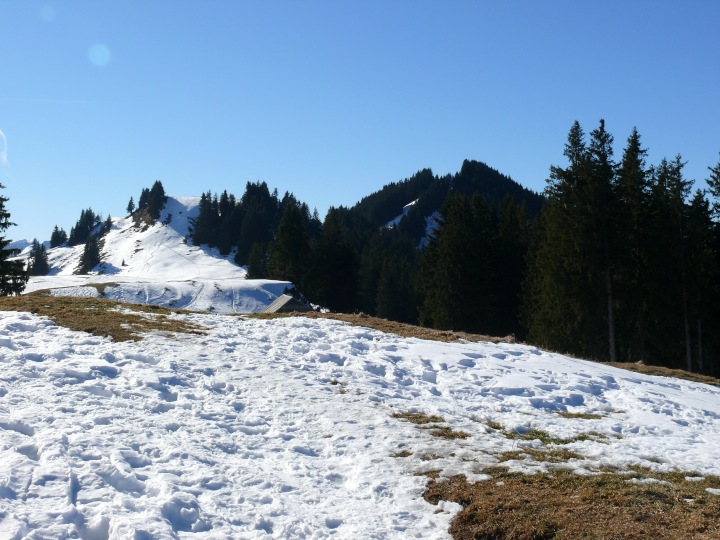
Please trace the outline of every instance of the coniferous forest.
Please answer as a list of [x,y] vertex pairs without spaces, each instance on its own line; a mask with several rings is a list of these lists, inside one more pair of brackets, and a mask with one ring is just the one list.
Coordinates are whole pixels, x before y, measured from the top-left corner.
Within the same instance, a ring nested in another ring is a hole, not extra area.
[[[247,183],[240,199],[229,193],[203,193],[190,236],[194,244],[211,246],[248,268],[248,277],[289,280],[308,301],[336,312],[361,312],[406,323],[493,335],[510,335],[545,348],[599,360],[647,363],[714,374],[720,373],[720,163],[708,168],[707,190],[693,189],[693,180],[684,177],[682,156],[650,165],[637,129],[629,135],[619,159],[614,156],[614,139],[602,122],[587,136],[578,122],[572,125],[564,148],[565,166],[552,166],[544,193],[539,196],[481,162],[465,161],[457,174],[438,177],[427,168],[402,181],[391,183],[350,207],[330,208],[323,220],[289,192],[281,197],[263,182]],[[50,245],[86,243],[82,266],[89,268],[96,264],[98,239],[108,227],[100,228],[101,218],[87,208],[68,236],[56,226]],[[127,212],[157,220],[167,196],[158,180],[151,189],[143,189],[136,206],[131,198]],[[41,271],[43,256],[34,257]]]

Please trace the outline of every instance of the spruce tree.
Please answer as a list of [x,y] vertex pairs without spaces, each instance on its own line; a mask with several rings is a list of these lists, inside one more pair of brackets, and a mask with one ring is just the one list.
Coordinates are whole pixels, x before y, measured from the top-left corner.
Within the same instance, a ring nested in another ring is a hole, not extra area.
[[618,247],[618,284],[619,318],[622,322],[619,332],[619,337],[621,356],[624,360],[633,361],[646,360],[647,321],[647,306],[645,290],[647,273],[649,272],[647,248],[651,241],[648,230],[650,219],[648,208],[649,186],[649,172],[645,160],[647,149],[642,148],[639,132],[634,128],[627,141],[617,175],[617,189],[619,210],[616,216],[617,228],[622,239]]
[[86,274],[88,273],[101,262],[99,246],[97,236],[91,235],[86,241],[83,252],[80,259],[80,263],[78,268],[77,273],[82,274]]
[[251,248],[247,265],[247,279],[258,279],[267,278],[268,274],[268,260],[267,245],[260,243],[254,243]]
[[284,280],[290,281],[298,288],[302,289],[306,278],[310,260],[310,247],[304,221],[300,208],[295,204],[287,204],[277,230],[277,234],[270,247],[270,256],[268,274],[271,279]]
[[477,195],[470,199],[461,193],[450,197],[441,210],[440,225],[423,254],[419,280],[423,301],[419,312],[421,324],[440,329],[463,330],[472,332],[493,333],[495,328],[494,312],[497,306],[497,298],[494,285],[496,264],[497,219],[493,210],[481,196]]
[[165,193],[162,183],[157,179],[149,191],[147,198],[147,206],[150,217],[154,220],[158,219],[161,211],[165,204],[168,198]]
[[720,220],[720,160],[714,167],[708,167],[710,174],[706,181],[708,185],[710,193],[714,200],[712,208],[715,219]]
[[68,241],[68,237],[66,232],[62,229],[55,225],[55,226],[51,234],[50,241],[50,248],[54,248],[60,246]]
[[338,215],[338,210],[330,207],[323,226],[322,233],[313,250],[311,274],[306,295],[320,305],[336,312],[351,312],[357,307],[358,285],[358,274],[359,258],[348,238],[347,230]]
[[545,191],[546,203],[537,221],[531,240],[528,258],[528,268],[523,307],[525,323],[530,341],[548,348],[592,356],[597,353],[587,344],[588,326],[588,306],[583,228],[583,199],[580,192],[587,178],[589,166],[588,153],[582,128],[576,120],[569,132],[564,154],[568,161],[568,167],[552,166]]
[[[24,289],[28,279],[23,262],[18,260],[11,260],[9,259],[17,254],[17,250],[7,249],[11,241],[5,237],[0,235],[0,296],[15,295],[19,295]],[[6,203],[10,200],[4,196],[0,196],[0,233],[4,232],[9,227],[15,224],[10,221],[10,214],[6,207]],[[0,183],[0,190],[5,187]]]
[[599,127],[591,132],[589,150],[589,175],[585,184],[586,198],[584,209],[584,216],[587,221],[586,233],[589,242],[588,249],[588,275],[595,274],[595,284],[590,284],[591,288],[604,291],[603,306],[605,312],[608,344],[607,351],[610,361],[617,362],[617,348],[614,299],[614,263],[617,241],[617,236],[614,228],[617,222],[618,210],[615,197],[615,164],[612,159],[613,155],[613,137],[605,128],[605,122],[601,118]]
[[29,266],[28,271],[29,275],[34,276],[47,275],[50,270],[46,251],[44,245],[39,242],[35,239],[32,244],[29,260]]
[[128,214],[129,215],[133,213],[135,209],[135,204],[132,196],[131,196],[127,206],[126,210]]

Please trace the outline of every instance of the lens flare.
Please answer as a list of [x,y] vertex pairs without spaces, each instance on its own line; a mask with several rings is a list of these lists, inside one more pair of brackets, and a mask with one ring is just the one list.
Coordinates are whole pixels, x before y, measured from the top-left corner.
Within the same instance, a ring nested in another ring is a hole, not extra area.
[[101,43],[97,43],[90,46],[87,53],[88,58],[91,63],[96,66],[101,67],[108,65],[111,59],[111,53],[107,46]]
[[40,17],[44,22],[48,23],[52,22],[55,18],[56,13],[54,7],[48,4],[46,4],[39,8],[39,13]]

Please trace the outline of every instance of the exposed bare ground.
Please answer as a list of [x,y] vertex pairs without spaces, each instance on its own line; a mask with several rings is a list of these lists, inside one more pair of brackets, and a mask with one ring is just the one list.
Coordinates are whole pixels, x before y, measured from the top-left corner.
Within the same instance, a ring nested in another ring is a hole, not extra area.
[[[703,477],[691,472],[658,473],[639,467],[624,470],[601,468],[591,475],[577,475],[562,465],[570,460],[583,459],[581,455],[562,446],[577,439],[555,439],[540,430],[518,436],[541,440],[542,448],[526,448],[505,452],[497,456],[500,465],[483,469],[491,479],[470,484],[464,475],[440,480],[438,471],[424,473],[429,479],[424,497],[428,502],[451,501],[461,505],[462,509],[453,520],[449,531],[455,540],[562,540],[591,539],[597,540],[684,539],[710,540],[720,538],[720,495],[706,490],[720,490],[720,478],[712,476]],[[526,460],[556,464],[550,473],[534,475],[510,472],[502,463],[511,460]],[[440,417],[419,412],[395,412],[391,417],[416,424],[419,429],[428,429],[445,420]],[[416,460],[414,452],[404,449],[392,455],[397,458]],[[416,454],[420,460],[435,459],[442,456],[426,456],[421,452]],[[503,430],[506,437],[515,438],[514,434]],[[496,423],[491,429],[502,430],[502,426]]]
[[[455,540],[565,540],[588,539],[607,540],[682,539],[707,540],[720,538],[720,496],[707,492],[706,488],[720,488],[720,478],[709,477],[702,480],[688,481],[685,473],[655,474],[645,470],[633,471],[629,474],[603,473],[593,476],[579,476],[561,468],[551,474],[525,475],[507,472],[498,467],[485,472],[493,473],[491,480],[470,484],[464,476],[456,476],[447,481],[430,480],[424,498],[435,505],[441,500],[457,502],[464,508],[453,520],[450,531]],[[631,483],[631,479],[655,479],[656,483]]]
[[48,317],[57,324],[73,330],[86,332],[100,336],[106,336],[118,341],[135,341],[141,339],[141,333],[152,331],[162,331],[176,333],[202,334],[204,329],[169,316],[179,310],[170,310],[153,305],[124,304],[104,299],[81,297],[56,297],[40,295],[27,295],[24,296],[0,297],[0,310],[13,311],[25,311]]

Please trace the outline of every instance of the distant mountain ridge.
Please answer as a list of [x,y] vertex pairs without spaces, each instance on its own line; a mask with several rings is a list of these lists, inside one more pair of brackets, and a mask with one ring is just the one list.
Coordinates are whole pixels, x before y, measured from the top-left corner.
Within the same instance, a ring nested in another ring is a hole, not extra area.
[[430,168],[421,170],[411,177],[402,181],[389,183],[381,189],[363,198],[355,205],[348,208],[350,212],[367,221],[373,226],[378,227],[391,222],[399,227],[417,243],[422,241],[426,234],[427,219],[438,212],[450,193],[461,193],[468,196],[479,195],[497,209],[505,197],[511,196],[517,204],[524,204],[530,217],[535,216],[543,206],[543,196],[524,187],[507,176],[479,161],[465,160],[458,173],[441,177],[435,176]]
[[[166,197],[159,181],[140,195],[137,209],[128,204],[129,217],[102,219],[87,208],[75,228],[89,215],[97,228],[84,232],[92,237],[94,255],[89,265],[84,257],[89,245],[66,243],[52,249],[46,244],[50,274],[31,278],[26,293],[48,289],[54,294],[91,295],[126,301],[231,313],[261,310],[287,289],[296,288],[312,302],[336,311],[360,311],[406,322],[417,322],[419,299],[415,276],[422,253],[442,220],[441,209],[453,195],[480,196],[498,211],[508,197],[532,218],[542,206],[542,197],[481,162],[465,160],[458,174],[437,177],[427,168],[402,181],[390,183],[350,207],[330,208],[324,222],[309,210],[310,206],[287,192],[281,197],[263,182],[249,183],[240,198],[225,190],[221,195],[206,192],[200,197]],[[18,241],[14,245],[23,251],[21,257],[31,258],[32,241]]]

